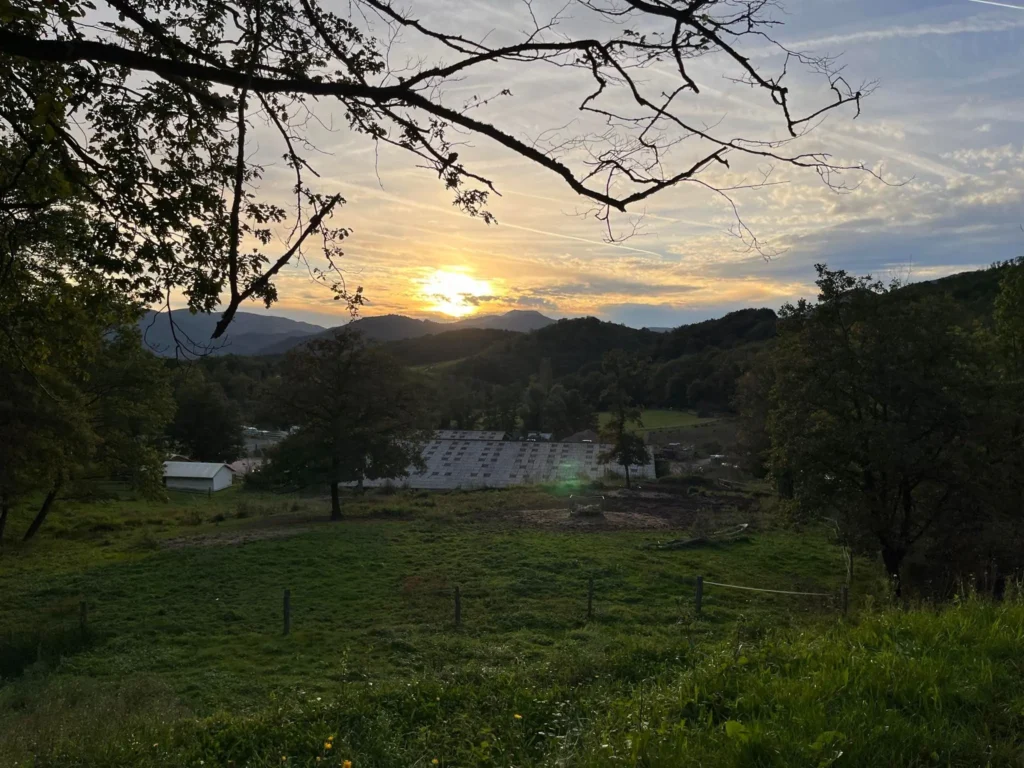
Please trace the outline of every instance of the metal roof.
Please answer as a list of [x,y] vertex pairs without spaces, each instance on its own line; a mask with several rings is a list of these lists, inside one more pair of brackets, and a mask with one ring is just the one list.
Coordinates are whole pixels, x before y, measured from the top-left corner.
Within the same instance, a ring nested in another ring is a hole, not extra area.
[[169,477],[182,478],[205,479],[213,478],[222,468],[227,468],[226,464],[218,463],[190,462],[164,461],[164,476]]
[[476,440],[499,441],[505,439],[505,432],[494,430],[489,431],[477,430],[437,430],[434,436],[438,439],[447,440]]
[[[505,487],[517,485],[576,480],[598,480],[609,474],[622,474],[621,466],[600,462],[601,453],[610,446],[594,443],[560,443],[466,439],[457,440],[435,439],[424,444],[422,455],[426,467],[422,472],[412,471],[408,477],[387,481],[365,481],[367,486],[383,485],[387,483],[425,489],[446,489],[480,487]],[[637,478],[655,478],[654,464],[652,460],[643,466],[631,467],[631,474]]]

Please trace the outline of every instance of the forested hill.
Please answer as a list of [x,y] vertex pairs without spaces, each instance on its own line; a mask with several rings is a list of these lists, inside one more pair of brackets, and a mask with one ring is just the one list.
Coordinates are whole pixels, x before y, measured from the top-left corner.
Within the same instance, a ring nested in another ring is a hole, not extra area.
[[[599,403],[605,380],[601,373],[601,359],[607,351],[618,349],[650,361],[646,406],[721,411],[732,410],[738,380],[775,336],[777,316],[771,308],[734,311],[722,317],[666,330],[636,329],[592,318],[564,319],[528,334],[485,330],[454,330],[386,344],[386,349],[408,365],[433,367],[438,374],[465,382],[480,392],[495,387],[525,387],[543,371],[553,382],[578,391],[588,402]],[[983,321],[990,317],[1002,272],[997,268],[957,274],[937,280],[912,284],[903,289],[908,298],[919,298],[932,293],[949,293],[964,309],[965,313]]]
[[242,356],[264,354],[264,350],[270,345],[293,345],[299,340],[312,337],[325,331],[324,327],[283,317],[260,313],[238,312],[233,319],[227,333],[222,339],[210,341],[219,318],[218,314],[193,314],[186,308],[169,313],[148,311],[138,321],[144,345],[159,356],[173,357],[179,344],[190,354],[206,353],[214,355],[238,355]]
[[[610,350],[621,350],[648,361],[643,406],[692,409],[715,413],[732,411],[739,380],[771,343],[776,331],[776,313],[768,308],[740,310],[715,319],[666,330],[636,329],[591,318],[565,319],[554,322],[535,313],[509,313],[502,322],[536,322],[545,324],[532,332],[470,327],[464,320],[455,327],[397,316],[363,319],[348,327],[368,326],[380,332],[376,340],[403,365],[424,369],[437,384],[436,400],[451,419],[464,421],[466,409],[479,411],[503,398],[518,401],[533,381],[541,380],[578,394],[583,401],[600,411],[607,380],[601,369],[602,357]],[[260,420],[254,405],[264,381],[272,379],[280,370],[282,356],[242,357],[234,356],[201,359],[201,365],[249,419]],[[952,295],[968,315],[984,322],[990,319],[1003,269],[994,268],[911,285],[901,290],[911,299],[933,292]],[[282,347],[291,347],[326,330],[306,336],[301,325],[280,341]],[[231,328],[235,335],[225,352],[244,353],[246,335]],[[388,342],[389,330],[406,337]],[[250,317],[243,313],[238,317],[247,322]],[[243,322],[236,330],[249,330]]]

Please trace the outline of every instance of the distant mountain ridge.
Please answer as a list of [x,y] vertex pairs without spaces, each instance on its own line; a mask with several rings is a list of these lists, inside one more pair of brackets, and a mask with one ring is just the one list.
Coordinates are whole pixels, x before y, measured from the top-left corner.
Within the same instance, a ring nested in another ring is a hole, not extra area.
[[237,312],[223,338],[214,340],[210,339],[220,318],[220,314],[193,314],[187,308],[170,312],[147,311],[138,322],[144,344],[158,356],[174,358],[179,341],[187,353],[196,354],[207,351],[213,355],[259,355],[268,346],[311,337],[327,331],[322,326],[272,315],[243,312]]
[[210,338],[219,318],[218,314],[193,314],[187,310],[175,310],[171,313],[175,328],[173,332],[167,313],[146,312],[139,322],[144,344],[159,356],[174,357],[177,347],[175,332],[186,351],[193,354],[203,352],[214,355],[273,355],[282,354],[312,338],[344,329],[358,330],[366,339],[377,342],[399,341],[464,329],[486,329],[524,333],[550,326],[554,320],[532,310],[513,310],[503,314],[476,316],[448,323],[429,320],[420,320],[400,315],[386,315],[360,318],[341,326],[329,328],[277,316],[244,312],[237,312],[224,338],[214,341]]
[[[521,349],[514,336],[538,332],[564,324],[533,310],[514,310],[501,314],[476,316],[450,322],[417,319],[395,314],[359,318],[347,324],[331,328],[262,313],[238,312],[223,339],[210,342],[219,314],[192,314],[187,310],[175,310],[172,315],[184,348],[194,354],[210,348],[209,355],[280,355],[310,339],[345,329],[358,330],[370,341],[392,343],[461,331],[468,333],[433,340],[424,350],[402,349],[410,359],[423,359],[423,364],[455,360],[470,355],[475,359],[462,362],[459,367],[482,366],[481,377],[486,378],[486,369],[502,370],[487,351],[488,342],[501,342],[511,356],[525,359],[540,346],[565,343],[580,350],[603,335],[608,338],[598,344],[611,348],[623,346],[647,348],[659,337],[661,347],[676,354],[691,354],[700,346],[718,347],[732,338],[761,341],[774,335],[775,315],[771,310],[738,310],[713,320],[671,327],[628,328],[592,319],[548,331]],[[939,292],[948,293],[973,315],[982,318],[990,315],[1001,277],[1000,267],[959,273],[934,280],[912,283],[902,289],[911,298]],[[176,345],[166,313],[147,312],[139,322],[146,346],[161,356],[175,357]],[[467,332],[471,330],[496,332],[494,337]],[[516,332],[512,337],[502,338],[501,332]]]

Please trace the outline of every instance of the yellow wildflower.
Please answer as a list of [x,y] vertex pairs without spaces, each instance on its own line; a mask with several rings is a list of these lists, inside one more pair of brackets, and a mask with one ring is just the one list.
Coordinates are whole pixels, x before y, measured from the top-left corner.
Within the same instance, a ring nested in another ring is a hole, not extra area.
[[345,760],[342,765],[342,768],[352,768],[352,761],[348,760]]
[[432,761],[432,765],[439,765],[439,760],[436,758],[435,757]]
[[522,720],[523,719],[521,714],[514,714],[514,719],[518,720]]
[[324,749],[326,750],[330,750],[333,746],[330,740],[329,740],[324,743]]

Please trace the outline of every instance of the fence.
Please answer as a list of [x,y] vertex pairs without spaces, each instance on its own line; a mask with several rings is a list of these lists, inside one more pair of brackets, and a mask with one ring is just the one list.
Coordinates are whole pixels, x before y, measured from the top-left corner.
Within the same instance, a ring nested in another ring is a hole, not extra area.
[[[804,597],[834,598],[839,612],[843,617],[847,616],[849,607],[849,587],[843,584],[838,593],[826,592],[813,592],[773,589],[731,584],[706,580],[702,575],[698,575],[695,580],[694,604],[695,614],[699,617],[702,611],[706,587],[713,587],[759,593]],[[453,600],[453,618],[455,627],[462,627],[462,590],[460,585],[456,585],[450,592]],[[291,590],[285,589],[283,593],[283,634],[288,635],[291,630]],[[587,581],[586,606],[586,620],[591,621],[594,617],[595,582],[593,577],[589,577]],[[81,605],[81,626],[84,633],[86,626],[86,605],[83,601]]]

